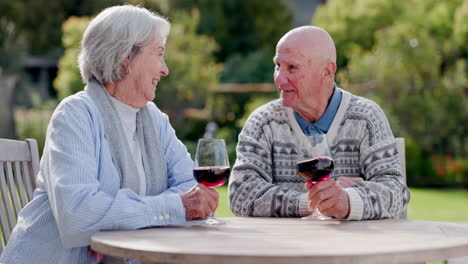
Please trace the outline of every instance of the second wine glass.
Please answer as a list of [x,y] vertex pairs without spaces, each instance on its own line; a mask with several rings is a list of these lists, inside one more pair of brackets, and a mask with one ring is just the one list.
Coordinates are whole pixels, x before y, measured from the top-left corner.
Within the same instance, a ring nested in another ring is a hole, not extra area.
[[[224,139],[200,139],[198,142],[195,158],[195,162],[193,171],[195,179],[200,183],[211,188],[223,185],[228,181],[230,173],[230,167]],[[212,216],[209,216],[203,223],[211,225],[223,224],[222,220],[216,219]]]
[[[331,156],[331,152],[329,147],[327,138],[325,134],[317,134],[311,136],[312,150],[314,158],[310,159],[303,159],[297,162],[297,169],[299,176],[305,180],[313,185],[317,184],[318,182],[327,180],[331,175],[334,169],[334,162]],[[315,208],[311,215],[301,218],[304,220],[327,220],[332,218],[321,214],[317,207]]]

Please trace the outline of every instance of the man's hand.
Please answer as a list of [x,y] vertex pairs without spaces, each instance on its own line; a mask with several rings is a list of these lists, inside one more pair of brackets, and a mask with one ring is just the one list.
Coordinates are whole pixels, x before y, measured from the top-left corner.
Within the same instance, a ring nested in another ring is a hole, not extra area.
[[197,184],[189,190],[181,194],[181,198],[186,212],[186,219],[189,220],[201,219],[205,218],[213,213],[216,209],[218,205],[218,200],[219,196],[218,192],[201,184]]
[[316,208],[320,209],[320,213],[326,216],[332,216],[339,219],[343,219],[347,217],[350,211],[349,198],[347,192],[342,189],[337,183],[334,179],[330,179],[313,185],[310,183],[306,183],[306,187],[309,191],[308,197],[309,203],[309,210],[311,211]]

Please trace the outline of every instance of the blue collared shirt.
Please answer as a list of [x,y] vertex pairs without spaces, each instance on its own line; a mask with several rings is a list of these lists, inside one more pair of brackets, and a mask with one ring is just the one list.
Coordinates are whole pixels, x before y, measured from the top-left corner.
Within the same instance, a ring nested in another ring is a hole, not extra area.
[[342,97],[342,92],[335,87],[333,94],[329,102],[326,110],[319,120],[313,123],[308,122],[303,118],[295,111],[294,112],[295,117],[300,127],[304,133],[306,135],[323,134],[327,133],[332,123],[340,105]]

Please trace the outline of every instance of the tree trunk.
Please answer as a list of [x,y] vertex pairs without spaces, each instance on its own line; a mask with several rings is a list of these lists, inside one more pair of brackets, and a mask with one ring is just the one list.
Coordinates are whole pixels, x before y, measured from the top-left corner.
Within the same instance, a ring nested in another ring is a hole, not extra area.
[[2,76],[0,79],[0,138],[16,139],[16,132],[15,127],[13,106],[14,102],[14,93],[15,87],[18,81],[18,76]]

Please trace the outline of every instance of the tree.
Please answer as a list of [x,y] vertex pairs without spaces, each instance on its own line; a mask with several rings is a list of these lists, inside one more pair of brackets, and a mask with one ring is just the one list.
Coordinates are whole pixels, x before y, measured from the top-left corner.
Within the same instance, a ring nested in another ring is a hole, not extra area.
[[[421,163],[409,156],[412,163],[408,163],[409,175],[427,164],[424,160],[433,160],[435,155],[440,154],[448,157],[461,158],[468,156],[468,89],[467,85],[468,55],[466,44],[468,40],[468,28],[466,23],[468,15],[468,2],[461,0],[440,1],[434,0],[415,0],[403,1],[381,0],[356,0],[336,1],[332,0],[320,8],[313,23],[329,30],[336,43],[343,68],[336,78],[344,87],[355,87],[361,93],[365,93],[377,100],[386,111],[396,135],[406,137],[411,152],[422,159]],[[338,20],[330,15],[339,10]],[[371,28],[365,32],[362,28]],[[433,161],[430,166],[436,166]],[[415,163],[420,168],[414,168]]]
[[211,36],[216,40],[220,47],[216,54],[218,61],[226,61],[229,56],[237,54],[244,56],[252,52],[265,48],[273,51],[277,41],[289,30],[292,24],[293,14],[287,1],[281,0],[272,0],[268,1],[256,0],[247,1],[239,0],[174,0],[170,2],[170,10],[189,10],[195,7],[200,9],[201,17],[198,29],[199,33]]
[[199,11],[195,9],[189,13],[185,12],[179,12],[173,13],[172,17],[171,32],[167,41],[167,54],[166,59],[170,74],[162,79],[158,86],[155,102],[161,108],[171,116],[171,121],[179,135],[183,136],[191,129],[186,124],[187,118],[182,114],[183,109],[191,107],[200,108],[204,107],[209,89],[218,83],[218,76],[223,67],[215,62],[214,53],[218,47],[216,42],[210,37],[203,35],[198,35],[196,32],[200,17]]

